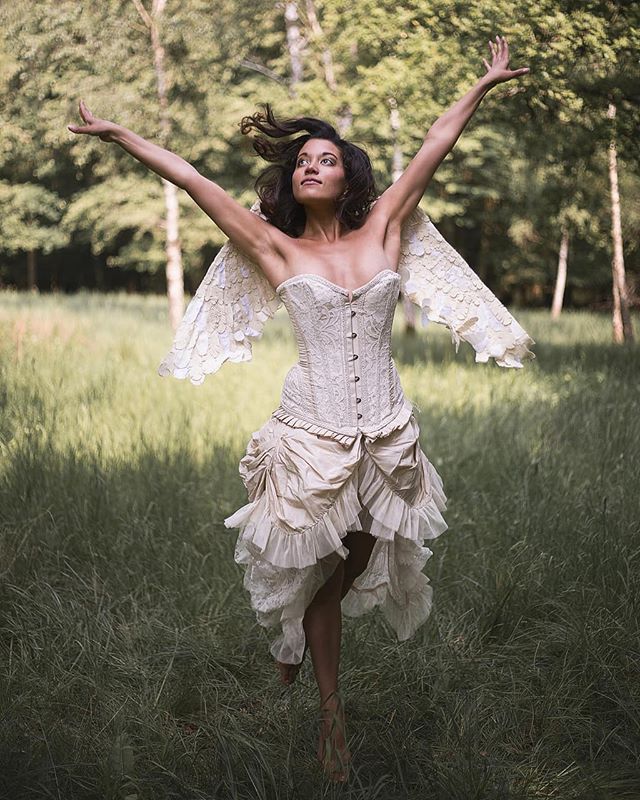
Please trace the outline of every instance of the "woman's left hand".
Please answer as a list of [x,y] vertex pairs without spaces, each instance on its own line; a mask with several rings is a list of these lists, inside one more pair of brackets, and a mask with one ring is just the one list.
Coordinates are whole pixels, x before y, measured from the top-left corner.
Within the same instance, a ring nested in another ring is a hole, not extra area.
[[490,66],[485,58],[482,59],[487,71],[482,79],[493,85],[504,82],[516,77],[529,73],[529,68],[525,67],[513,70],[508,69],[509,55],[508,44],[504,37],[496,36],[496,42],[489,41],[489,45],[492,55],[492,62]]

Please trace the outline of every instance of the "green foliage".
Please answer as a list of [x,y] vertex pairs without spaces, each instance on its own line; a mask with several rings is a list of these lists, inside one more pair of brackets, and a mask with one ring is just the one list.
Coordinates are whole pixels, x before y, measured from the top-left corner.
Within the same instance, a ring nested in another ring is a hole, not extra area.
[[23,184],[11,184],[7,181],[0,181],[0,206],[3,210],[0,220],[0,239],[5,250],[9,253],[32,250],[40,250],[45,254],[67,245],[69,240],[59,226],[65,203],[57,196],[43,186],[31,183]]
[[[593,298],[609,293],[611,252],[606,151],[612,136],[618,144],[626,263],[632,285],[640,263],[638,104],[640,29],[640,6],[604,0],[578,4],[569,0],[527,0],[516,5],[506,0],[416,0],[403,4],[365,0],[315,0],[321,32],[313,31],[305,3],[299,3],[303,50],[303,79],[293,97],[289,91],[290,67],[282,5],[265,0],[250,4],[222,0],[213,11],[206,0],[167,4],[159,32],[164,47],[171,134],[167,142],[160,137],[156,77],[148,31],[132,1],[120,0],[92,3],[47,0],[3,7],[0,40],[0,180],[15,187],[38,186],[41,204],[50,196],[51,212],[40,216],[42,253],[60,250],[83,271],[84,243],[102,263],[121,270],[160,271],[164,262],[163,201],[159,179],[115,145],[70,133],[65,125],[78,120],[77,103],[82,96],[96,115],[114,120],[179,154],[247,205],[254,199],[252,184],[262,165],[238,130],[239,120],[266,100],[282,115],[317,115],[336,123],[348,112],[353,120],[345,135],[369,150],[380,190],[390,183],[393,140],[389,111],[390,97],[397,103],[401,119],[398,141],[406,164],[416,152],[431,124],[483,74],[488,40],[500,32],[509,39],[513,66],[530,66],[530,74],[490,91],[428,188],[422,206],[495,291],[507,293],[514,284],[538,286],[548,296],[552,291],[562,224],[570,227],[569,287],[591,287]],[[181,242],[186,273],[200,274],[224,236],[182,193]],[[18,254],[32,246],[17,198],[8,223],[0,226],[0,254]],[[329,56],[337,85],[329,88],[325,72]],[[605,116],[610,100],[618,107],[614,122]]]

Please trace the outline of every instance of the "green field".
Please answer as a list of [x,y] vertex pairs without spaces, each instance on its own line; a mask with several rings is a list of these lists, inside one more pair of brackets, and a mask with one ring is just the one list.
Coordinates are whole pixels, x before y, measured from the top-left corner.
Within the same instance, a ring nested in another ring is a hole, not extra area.
[[297,355],[284,309],[268,324],[249,364],[228,364],[202,386],[157,376],[157,365],[171,343],[164,298],[80,293],[71,297],[0,294],[0,593],[0,798],[127,798],[366,798],[432,800],[616,799],[640,797],[640,413],[640,346],[615,347],[608,316],[568,311],[556,325],[546,312],[517,312],[517,318],[536,341],[537,359],[518,371],[474,363],[468,344],[456,355],[447,331],[434,326],[406,338],[399,311],[394,326],[394,355],[405,392],[418,405],[422,447],[445,481],[449,530],[435,542],[426,570],[434,587],[434,613],[413,639],[399,645],[378,613],[344,622],[342,677],[353,763],[350,782],[341,788],[327,785],[315,760],[317,692],[309,660],[292,688],[281,687],[268,648],[270,634],[256,624],[233,552],[237,532],[225,529],[221,520],[247,501],[236,467],[250,436],[276,408],[284,376]]

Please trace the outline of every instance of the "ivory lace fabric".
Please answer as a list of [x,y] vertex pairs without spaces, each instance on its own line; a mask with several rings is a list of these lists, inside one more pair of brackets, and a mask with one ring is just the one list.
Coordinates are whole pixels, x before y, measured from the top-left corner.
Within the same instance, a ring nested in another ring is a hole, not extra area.
[[391,353],[391,330],[395,306],[402,291],[421,311],[421,319],[447,325],[457,348],[462,339],[473,346],[478,362],[494,358],[499,366],[520,368],[524,359],[535,357],[529,348],[534,342],[418,207],[404,225],[398,272],[386,268],[360,288],[349,291],[316,274],[293,275],[274,289],[257,266],[228,241],[219,252],[189,305],[170,350],[159,366],[159,374],[188,379],[197,386],[229,360],[238,362],[252,359],[251,340],[261,336],[265,323],[283,303],[292,322],[299,353],[298,363],[286,375],[279,406],[250,440],[238,467],[250,501],[224,520],[227,528],[239,528],[234,559],[245,569],[244,582],[259,623],[277,630],[270,652],[283,663],[301,663],[305,640],[302,618],[314,595],[348,552],[343,540],[349,530],[367,530],[377,539],[365,572],[358,577],[342,602],[344,614],[358,616],[378,606],[400,641],[409,638],[431,613],[432,589],[422,569],[432,554],[425,542],[436,538],[448,528],[441,513],[447,509],[442,480],[422,450],[413,405],[404,395]]
[[244,584],[260,624],[280,630],[270,649],[277,661],[300,663],[305,643],[303,616],[316,591],[349,553],[342,540],[349,530],[366,530],[377,539],[365,572],[358,577],[341,603],[345,615],[358,616],[378,605],[401,641],[411,636],[430,614],[433,590],[422,570],[432,551],[423,543],[440,535],[447,527],[441,512],[447,507],[441,479],[419,446],[419,428],[410,402],[405,398],[390,351],[392,322],[399,291],[399,274],[385,269],[353,294],[317,275],[298,275],[277,287],[292,322],[300,359],[286,376],[280,404],[268,421],[252,436],[239,468],[250,502],[225,519],[225,526],[240,528],[234,559],[245,568]]
[[[528,348],[535,342],[456,251],[441,235],[424,212],[417,207],[403,225],[398,271],[401,291],[421,310],[421,323],[434,322],[448,326],[457,351],[461,340],[470,343],[476,352],[476,361],[484,362],[493,357],[499,366],[521,368],[523,360],[536,357]],[[158,367],[159,374],[188,380],[197,385],[203,382],[206,375],[216,373],[226,361],[240,362],[252,359],[252,339],[261,337],[264,326],[281,305],[281,298],[259,267],[228,240],[214,259],[190,303],[179,326],[171,348]],[[258,201],[250,209],[261,216]]]

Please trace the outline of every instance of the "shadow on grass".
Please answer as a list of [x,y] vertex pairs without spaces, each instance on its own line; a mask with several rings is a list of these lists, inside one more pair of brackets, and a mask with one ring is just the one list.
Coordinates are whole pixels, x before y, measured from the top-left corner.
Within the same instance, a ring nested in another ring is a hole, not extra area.
[[[223,528],[222,519],[247,500],[236,469],[241,453],[221,444],[199,460],[187,449],[164,453],[140,440],[125,462],[76,451],[57,452],[48,436],[34,428],[3,468],[1,630],[4,668],[0,762],[4,797],[193,797],[282,798],[328,796],[313,760],[315,688],[309,663],[291,691],[280,688],[268,651],[269,635],[256,625],[233,553],[236,532]],[[378,614],[345,622],[342,684],[356,759],[350,790],[372,797],[520,799],[556,794],[565,798],[631,797],[637,776],[640,730],[633,663],[639,601],[637,475],[630,462],[640,437],[636,426],[619,426],[607,404],[617,399],[611,388],[602,407],[570,389],[560,408],[533,402],[481,411],[429,412],[429,428],[438,431],[428,456],[442,459],[450,529],[434,546],[435,556],[426,567],[435,588],[436,612],[412,640],[399,645]]]

